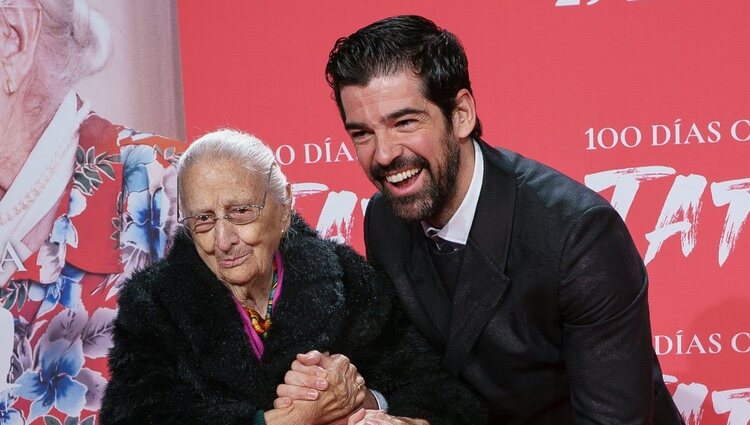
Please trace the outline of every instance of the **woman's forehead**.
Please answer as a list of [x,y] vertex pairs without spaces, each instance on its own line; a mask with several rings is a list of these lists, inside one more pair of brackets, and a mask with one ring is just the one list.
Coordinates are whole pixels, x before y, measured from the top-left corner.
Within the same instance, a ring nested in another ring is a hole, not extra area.
[[237,162],[229,160],[212,162],[208,161],[203,161],[195,164],[183,171],[181,182],[180,195],[184,197],[184,201],[189,209],[236,205],[246,203],[254,203],[261,200],[265,187],[265,179],[257,173],[252,172]]
[[265,176],[261,173],[252,171],[238,161],[227,159],[206,159],[192,164],[182,171],[181,181],[185,188],[191,188],[209,185],[221,186],[226,185],[255,186],[259,185],[263,187],[265,183]]

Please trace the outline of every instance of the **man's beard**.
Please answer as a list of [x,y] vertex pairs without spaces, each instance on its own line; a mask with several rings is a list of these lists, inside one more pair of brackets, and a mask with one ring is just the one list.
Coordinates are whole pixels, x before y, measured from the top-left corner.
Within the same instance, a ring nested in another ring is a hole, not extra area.
[[386,167],[381,167],[376,164],[372,166],[371,174],[377,181],[382,182],[386,174],[399,169],[412,168],[422,168],[420,174],[424,173],[425,185],[420,192],[411,195],[398,197],[389,192],[386,183],[381,183],[381,191],[389,202],[396,216],[403,220],[410,222],[425,220],[441,213],[455,194],[457,189],[456,184],[460,161],[460,151],[457,140],[450,140],[447,134],[443,141],[442,152],[443,156],[444,174],[437,177],[433,174],[429,163],[424,157],[418,156],[411,158],[399,157]]

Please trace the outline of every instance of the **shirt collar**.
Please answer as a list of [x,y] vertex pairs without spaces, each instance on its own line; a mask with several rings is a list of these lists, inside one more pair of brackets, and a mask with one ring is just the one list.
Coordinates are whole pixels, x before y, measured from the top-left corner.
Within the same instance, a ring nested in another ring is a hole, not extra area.
[[452,217],[442,229],[435,228],[425,221],[421,222],[425,234],[432,230],[438,230],[437,235],[442,239],[456,244],[465,245],[469,235],[477,207],[482,185],[484,168],[483,155],[477,142],[473,140],[474,152],[474,166],[472,178],[467,192],[461,204]]

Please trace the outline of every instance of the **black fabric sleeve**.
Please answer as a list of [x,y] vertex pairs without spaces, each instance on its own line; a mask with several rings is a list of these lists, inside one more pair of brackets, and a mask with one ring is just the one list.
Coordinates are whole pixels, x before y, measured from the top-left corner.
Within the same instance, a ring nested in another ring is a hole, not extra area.
[[563,321],[563,351],[570,382],[572,403],[578,424],[650,424],[653,416],[654,381],[652,363],[654,356],[652,345],[647,297],[647,277],[643,263],[620,216],[611,207],[594,207],[584,213],[573,227],[564,246],[559,270],[560,276],[559,299]]

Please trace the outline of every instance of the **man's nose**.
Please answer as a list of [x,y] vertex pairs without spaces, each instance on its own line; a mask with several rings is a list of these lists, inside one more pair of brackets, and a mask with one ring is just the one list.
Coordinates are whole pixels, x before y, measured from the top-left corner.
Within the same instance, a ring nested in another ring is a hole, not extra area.
[[375,144],[374,161],[381,166],[386,166],[401,155],[403,148],[394,138],[390,137],[386,134],[382,134],[377,136]]

